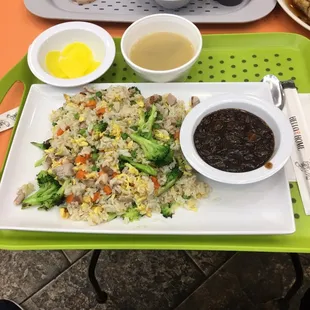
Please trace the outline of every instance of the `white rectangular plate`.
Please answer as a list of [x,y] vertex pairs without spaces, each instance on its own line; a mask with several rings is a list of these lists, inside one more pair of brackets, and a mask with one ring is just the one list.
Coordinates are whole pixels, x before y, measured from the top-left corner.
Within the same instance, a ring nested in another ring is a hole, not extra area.
[[239,6],[225,6],[220,4],[215,0],[193,0],[185,7],[175,10],[168,10],[156,4],[155,0],[121,0],[117,1],[113,0],[97,0],[93,3],[82,5],[78,5],[71,0],[24,0],[26,8],[35,15],[45,18],[72,20],[104,21],[121,22],[132,22],[148,15],[162,13],[173,13],[185,17],[195,23],[243,23],[257,20],[269,14],[274,8],[277,2],[276,0],[260,0],[244,0]]
[[[75,222],[61,218],[57,207],[48,212],[39,211],[35,208],[24,210],[13,204],[16,192],[21,185],[35,180],[36,175],[41,168],[34,168],[34,164],[42,155],[41,151],[31,145],[30,141],[42,141],[48,139],[51,135],[49,116],[52,110],[59,108],[64,102],[63,93],[74,94],[81,89],[63,89],[55,88],[45,85],[33,85],[30,90],[16,133],[0,185],[0,229],[65,232],[124,234],[209,235],[288,234],[295,232],[295,226],[288,182],[283,170],[267,180],[252,185],[240,186],[226,185],[209,181],[213,189],[212,193],[209,198],[200,201],[198,211],[194,212],[179,208],[172,219],[166,219],[159,215],[155,215],[151,218],[144,218],[140,221],[126,224],[120,219],[96,226],[90,226],[85,222]],[[218,94],[227,93],[238,94],[242,93],[257,96],[271,102],[271,96],[267,85],[263,83],[191,83],[155,84],[135,84],[146,97],[155,93],[162,94],[171,92],[179,99],[189,102],[190,97],[194,95],[198,96],[203,104],[207,104],[207,98]],[[99,88],[107,88],[110,84],[94,84]],[[133,84],[119,84],[129,87]]]

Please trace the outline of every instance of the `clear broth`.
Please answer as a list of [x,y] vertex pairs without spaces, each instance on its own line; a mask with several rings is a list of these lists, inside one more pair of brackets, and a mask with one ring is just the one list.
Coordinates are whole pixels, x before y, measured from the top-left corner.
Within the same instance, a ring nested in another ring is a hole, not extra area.
[[147,35],[139,40],[132,47],[130,53],[130,59],[137,65],[146,69],[159,71],[160,70],[168,70],[176,68],[188,62],[194,55],[194,48],[189,40],[183,36],[175,33],[165,32],[158,32]]

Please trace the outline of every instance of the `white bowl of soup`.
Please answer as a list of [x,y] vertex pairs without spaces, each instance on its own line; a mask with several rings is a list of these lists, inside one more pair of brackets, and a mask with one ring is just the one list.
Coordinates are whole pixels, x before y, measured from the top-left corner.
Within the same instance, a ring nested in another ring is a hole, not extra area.
[[197,60],[201,52],[202,46],[202,37],[198,28],[190,21],[180,16],[169,14],[157,14],[148,16],[138,20],[128,27],[121,39],[121,48],[122,54],[127,64],[145,81],[160,82],[182,81],[187,76],[191,68]]

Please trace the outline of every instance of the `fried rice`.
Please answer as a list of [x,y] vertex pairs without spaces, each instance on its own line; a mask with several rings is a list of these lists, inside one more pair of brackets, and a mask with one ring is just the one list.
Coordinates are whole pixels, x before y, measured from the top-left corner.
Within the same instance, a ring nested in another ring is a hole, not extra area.
[[[61,183],[68,179],[64,194],[65,198],[60,207],[61,217],[77,221],[87,221],[92,225],[106,222],[118,217],[123,218],[127,221],[135,220],[144,216],[151,217],[153,213],[162,213],[162,207],[168,205],[175,212],[178,207],[182,207],[192,210],[196,210],[197,199],[208,196],[209,187],[206,183],[198,181],[194,172],[185,160],[180,149],[179,136],[180,126],[187,112],[183,101],[178,100],[171,94],[161,95],[154,95],[148,98],[144,98],[136,87],[127,88],[122,86],[116,86],[101,90],[88,89],[73,96],[65,95],[65,102],[61,108],[52,112],[50,118],[52,125],[52,136],[49,142],[49,146],[45,151],[43,167]],[[142,113],[147,113],[154,104],[156,108],[156,118],[152,131],[152,139],[162,145],[168,146],[173,153],[172,161],[167,165],[156,166],[155,162],[146,158],[143,148],[130,137],[138,131]],[[158,196],[159,191],[167,184],[167,177],[174,168],[180,169],[182,175],[173,186]],[[120,156],[128,157],[135,162],[156,169],[156,175],[150,175],[140,170],[135,165],[128,162],[121,162]],[[136,219],[126,215],[133,207],[139,215]]]

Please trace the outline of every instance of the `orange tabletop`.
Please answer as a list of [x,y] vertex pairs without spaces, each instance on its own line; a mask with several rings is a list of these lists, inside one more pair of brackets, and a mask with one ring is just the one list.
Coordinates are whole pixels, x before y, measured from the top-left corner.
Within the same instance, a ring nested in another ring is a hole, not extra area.
[[[24,56],[30,44],[36,36],[46,29],[60,22],[56,20],[48,20],[42,19],[33,15],[26,10],[22,0],[14,0],[12,1],[2,1],[1,5],[0,16],[1,23],[0,32],[0,36],[2,48],[0,54],[0,77],[4,76],[6,72]],[[277,7],[273,12],[266,17],[256,22],[245,24],[200,24],[199,28],[203,34],[222,33],[235,33],[276,32],[291,32],[300,34],[310,38],[310,32],[304,29],[287,16],[281,8]],[[0,106],[0,114],[19,105],[20,98],[22,93],[22,85],[17,83],[12,88]],[[116,37],[121,36],[128,24],[106,23],[96,23],[103,27],[112,35]],[[8,143],[11,134],[11,130],[0,133],[0,167],[2,166]]]

